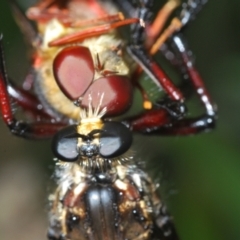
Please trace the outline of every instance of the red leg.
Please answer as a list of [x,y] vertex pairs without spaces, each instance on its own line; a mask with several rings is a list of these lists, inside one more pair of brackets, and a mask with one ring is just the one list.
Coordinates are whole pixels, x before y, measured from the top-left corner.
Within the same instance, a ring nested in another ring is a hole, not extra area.
[[50,122],[52,120],[53,116],[49,115],[45,110],[42,105],[36,97],[36,96],[29,92],[21,88],[19,88],[13,85],[12,83],[8,82],[7,89],[10,96],[24,111],[29,112],[33,118],[37,120],[38,119],[45,120]]
[[163,89],[173,101],[183,101],[184,99],[182,94],[178,88],[174,85],[167,75],[151,57],[147,53],[146,49],[143,47],[139,45],[132,45],[129,47],[129,51],[132,56],[139,64],[142,68],[151,78],[156,84],[158,88],[163,88]]
[[124,20],[124,17],[122,13],[120,11],[119,13],[111,15],[105,15],[98,18],[91,19],[87,20],[76,20],[71,22],[70,27],[84,27],[92,25],[99,25],[103,23],[108,23],[115,22],[119,21]]
[[109,32],[110,30],[134,23],[139,23],[139,19],[137,18],[130,18],[132,19],[127,19],[123,20],[113,23],[109,23],[93,27],[87,29],[82,31],[67,35],[67,36],[60,38],[50,42],[49,45],[50,47],[57,46],[65,45],[70,43],[79,42],[87,38],[98,36]]
[[214,103],[212,101],[204,83],[201,77],[196,68],[194,63],[189,54],[191,52],[187,47],[186,43],[184,43],[183,37],[180,33],[172,37],[174,47],[178,53],[181,57],[184,66],[195,91],[204,107],[207,115],[211,116],[215,116],[216,112],[216,107]]
[[[182,94],[172,82],[167,75],[159,66],[154,60],[148,53],[148,51],[145,46],[145,30],[144,25],[137,24],[133,24],[131,29],[132,31],[132,41],[128,49],[128,50],[132,57],[149,76],[160,89],[162,88],[168,94],[169,98],[175,101],[183,102],[184,99]],[[147,1],[143,2],[139,3],[138,17],[140,20],[140,22],[149,22],[149,12],[152,5],[152,1]]]
[[186,70],[189,79],[193,87],[205,109],[205,114],[198,117],[190,118],[186,118],[184,115],[185,110],[182,105],[175,103],[172,101],[164,101],[160,104],[156,104],[152,110],[146,111],[140,115],[133,118],[125,119],[124,122],[127,125],[134,131],[138,131],[148,133],[163,135],[187,135],[196,133],[214,128],[215,124],[216,116],[216,107],[210,98],[209,94],[205,86],[188,53],[190,52],[185,43],[184,43],[180,34],[179,34],[172,37],[174,48],[178,55],[181,56],[183,66]]
[[[173,36],[169,35],[173,43],[175,52],[181,59],[182,68],[183,66],[193,87],[205,109],[205,114],[198,117],[188,118],[185,115],[186,110],[183,104],[183,94],[175,87],[171,81],[153,59],[149,55],[144,47],[144,37],[142,36],[144,33],[143,29],[137,25],[133,28],[133,38],[132,45],[128,48],[133,57],[151,78],[166,91],[167,99],[155,104],[151,110],[145,111],[138,116],[122,120],[128,127],[134,131],[163,135],[183,135],[194,134],[206,130],[214,128],[216,117],[216,110],[214,104],[213,104],[201,78],[195,67],[193,62],[189,56],[189,49],[187,49],[183,41],[180,34]],[[196,14],[203,3],[192,5],[190,0],[185,7],[180,18],[184,25]],[[148,17],[144,15],[140,17],[144,20]],[[144,11],[140,11],[142,15]]]
[[187,23],[188,25],[189,21],[195,18],[197,14],[201,9],[206,2],[205,0],[188,0],[187,2],[182,4],[182,10],[179,15],[179,16],[173,18],[170,24],[158,38],[152,46],[150,50],[150,54],[153,55],[159,50],[164,42],[176,32],[179,32],[181,28],[183,28]]
[[194,118],[190,118],[179,120],[175,119],[171,116],[167,110],[163,109],[153,110],[146,111],[142,114],[133,118],[124,119],[123,123],[127,126],[133,131],[156,135],[189,135],[213,129],[215,126],[215,118],[207,115],[203,115],[199,117]]
[[[57,122],[53,123],[49,120],[51,119],[49,115],[45,112],[37,109],[38,105],[38,101],[35,97],[30,94],[27,94],[27,92],[13,87],[9,84],[5,69],[3,56],[2,45],[2,36],[0,36],[0,100],[1,98],[0,105],[0,109],[2,117],[4,121],[9,128],[12,133],[19,136],[26,138],[36,139],[47,138],[51,137],[60,129],[67,124],[63,122]],[[27,123],[18,121],[14,116],[10,98],[9,93],[10,92],[17,97],[22,97],[22,99],[18,100],[20,105],[26,108],[26,110],[31,112],[35,114],[39,114],[40,116],[48,119],[48,122],[40,121],[39,122]]]
[[162,31],[169,17],[172,13],[178,6],[180,3],[180,1],[178,0],[168,0],[162,8],[161,8],[153,22],[146,28],[147,34],[146,45],[148,49],[154,42],[157,37]]
[[161,35],[156,41],[153,45],[150,50],[150,54],[153,55],[160,49],[162,45],[174,32],[178,31],[182,28],[183,24],[182,23],[178,18],[174,18],[171,22],[170,26],[166,29],[165,30]]

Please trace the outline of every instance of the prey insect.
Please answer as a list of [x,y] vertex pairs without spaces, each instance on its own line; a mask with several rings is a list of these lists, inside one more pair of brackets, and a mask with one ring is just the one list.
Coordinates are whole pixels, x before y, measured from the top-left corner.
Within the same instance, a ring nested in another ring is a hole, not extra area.
[[[146,173],[138,167],[130,150],[132,143],[132,132],[163,135],[183,135],[194,134],[214,127],[216,111],[204,84],[192,60],[180,30],[194,17],[206,1],[187,1],[168,27],[163,28],[168,17],[179,4],[178,0],[169,0],[162,8],[153,22],[151,20],[153,1],[149,0],[143,1],[57,0],[43,0],[29,9],[25,18],[15,2],[11,2],[16,16],[23,30],[28,36],[35,51],[33,57],[32,70],[21,88],[16,87],[8,78],[6,73],[1,43],[0,74],[0,83],[1,111],[3,119],[13,134],[30,139],[42,139],[53,136],[52,149],[57,161],[55,176],[58,185],[54,193],[49,196],[50,206],[48,239],[53,240],[109,239],[130,239],[134,240],[163,239],[178,239],[172,220],[161,200],[157,195],[154,185]],[[154,58],[160,51],[192,86],[205,110],[203,115],[192,118],[187,116],[184,94],[171,80]],[[155,102],[151,101],[146,91],[138,81],[143,70],[157,87],[165,92],[165,96]],[[132,105],[133,92],[136,88],[141,93],[143,109],[140,114],[129,117],[121,117]],[[15,118],[11,105],[11,97],[25,111],[31,114],[32,122],[21,122]],[[124,26],[130,26],[131,37],[128,44],[116,30]],[[31,21],[36,22],[37,28],[33,26]],[[34,89],[34,95],[30,90]]]

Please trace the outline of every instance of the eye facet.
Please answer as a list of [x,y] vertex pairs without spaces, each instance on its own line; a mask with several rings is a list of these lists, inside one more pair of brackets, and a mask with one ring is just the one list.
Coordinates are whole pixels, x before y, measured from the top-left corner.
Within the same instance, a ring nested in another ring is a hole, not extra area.
[[102,133],[100,135],[100,149],[99,153],[102,157],[107,158],[113,158],[121,155],[127,151],[130,147],[132,143],[132,135],[129,129],[122,124],[118,122],[105,122]]

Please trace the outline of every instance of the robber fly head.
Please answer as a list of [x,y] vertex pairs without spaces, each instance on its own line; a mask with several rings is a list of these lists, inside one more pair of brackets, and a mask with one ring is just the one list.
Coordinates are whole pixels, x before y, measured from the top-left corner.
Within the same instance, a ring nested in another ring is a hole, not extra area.
[[132,135],[130,131],[126,126],[119,122],[110,121],[112,122],[104,121],[100,118],[86,118],[82,119],[78,125],[71,125],[59,131],[54,137],[52,143],[52,148],[54,155],[58,158],[63,161],[69,162],[82,161],[93,161],[97,159],[111,159],[116,158],[125,153],[130,147],[132,143]]

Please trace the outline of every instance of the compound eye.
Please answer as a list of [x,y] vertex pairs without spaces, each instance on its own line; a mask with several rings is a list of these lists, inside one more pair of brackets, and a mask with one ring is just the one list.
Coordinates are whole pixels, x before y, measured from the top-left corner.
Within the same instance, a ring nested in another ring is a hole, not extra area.
[[100,135],[100,155],[105,158],[112,158],[117,157],[121,155],[127,151],[130,147],[132,143],[132,135],[129,129],[122,124],[118,122],[106,122],[104,125],[102,133]]
[[133,93],[132,86],[130,79],[125,76],[115,75],[108,76],[102,77],[93,82],[89,88],[86,91],[82,97],[82,101],[81,103],[83,107],[88,107],[89,103],[89,95],[93,96],[92,97],[92,104],[94,108],[97,108],[99,104],[99,94],[104,93],[104,96],[101,104],[101,108],[107,107],[107,115],[110,116],[118,115],[124,113],[131,106]]
[[72,47],[67,47],[60,51],[55,58],[53,62],[53,70],[54,76],[59,87],[62,91],[68,98],[72,100],[76,100],[83,95],[83,94],[88,88],[91,84],[93,80],[94,74],[94,66],[93,61],[90,50],[88,48],[81,46],[70,46]]
[[78,141],[76,129],[76,125],[72,125],[61,130],[53,137],[52,144],[52,150],[55,156],[61,160],[63,161],[72,162],[77,160],[78,158],[79,153],[77,149],[77,141]]

